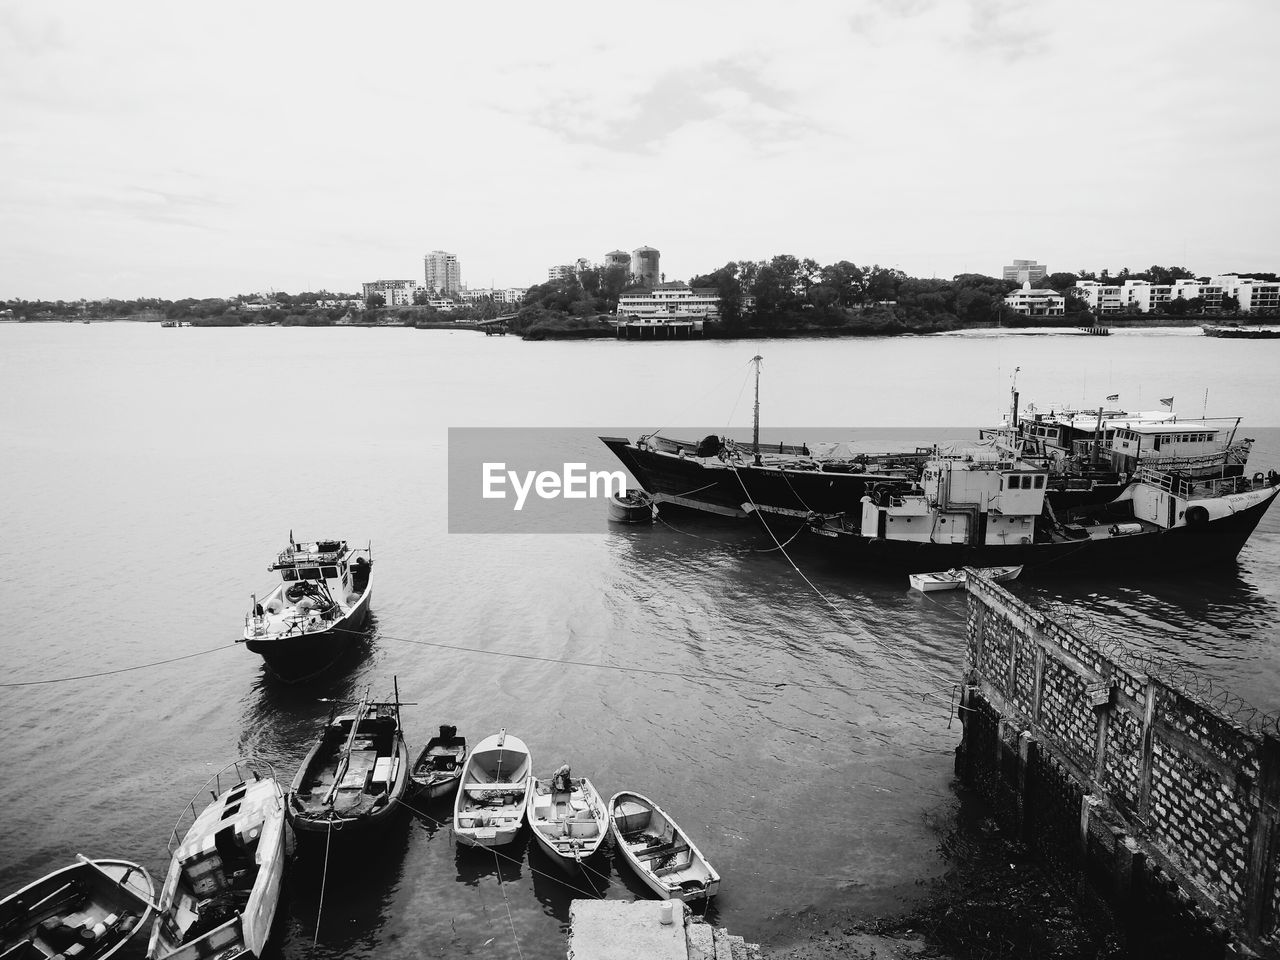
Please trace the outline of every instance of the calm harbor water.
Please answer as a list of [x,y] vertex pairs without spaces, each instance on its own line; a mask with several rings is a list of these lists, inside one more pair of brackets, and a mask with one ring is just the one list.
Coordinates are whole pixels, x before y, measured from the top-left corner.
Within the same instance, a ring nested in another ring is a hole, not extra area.
[[[594,535],[448,535],[446,429],[450,426],[659,427],[750,423],[749,357],[765,356],[762,402],[765,423],[847,425],[862,439],[967,435],[1004,411],[1014,367],[1025,403],[1091,405],[1116,392],[1129,408],[1151,409],[1170,394],[1186,415],[1212,414],[1245,417],[1242,434],[1256,438],[1252,469],[1280,468],[1279,341],[1208,340],[1187,329],[1092,337],[995,333],[898,339],[647,344],[524,342],[463,332],[349,329],[168,329],[138,324],[0,326],[0,527],[4,532],[0,600],[10,612],[0,684],[82,676],[172,659],[171,663],[77,680],[0,688],[0,892],[84,854],[135,858],[162,877],[168,835],[184,805],[216,767],[245,752],[268,757],[289,780],[330,707],[318,698],[388,693],[397,676],[411,749],[448,721],[474,742],[503,726],[529,743],[539,773],[568,761],[606,794],[629,788],[656,798],[693,836],[725,878],[711,915],[752,940],[778,936],[777,917],[809,906],[888,910],[947,869],[938,834],[957,814],[950,769],[960,727],[948,723],[950,688],[961,668],[962,596],[921,597],[896,580],[851,581],[801,549],[792,555],[837,616],[755,528],[707,518],[637,529],[600,524]],[[289,879],[278,951],[284,956],[560,956],[572,896],[637,897],[640,884],[605,858],[587,878],[567,878],[524,841],[499,856],[454,847],[446,807],[425,807],[329,867],[315,947],[323,858],[304,854]],[[1264,709],[1280,709],[1280,513],[1271,512],[1233,569],[1185,578],[1019,585],[1028,595],[1068,600],[1103,617],[1133,643],[1186,663]],[[263,677],[259,659],[234,644],[251,594],[271,585],[265,567],[293,530],[300,540],[334,536],[373,543],[375,632],[367,647],[320,683],[286,689]]]

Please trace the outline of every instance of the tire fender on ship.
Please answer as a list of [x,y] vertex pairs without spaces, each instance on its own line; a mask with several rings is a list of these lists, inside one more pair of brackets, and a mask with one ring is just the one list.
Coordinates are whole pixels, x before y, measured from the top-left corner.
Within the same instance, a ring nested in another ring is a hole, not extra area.
[[1194,505],[1187,508],[1185,512],[1185,521],[1187,526],[1193,528],[1201,528],[1207,526],[1209,519],[1209,512],[1204,506],[1198,505]]

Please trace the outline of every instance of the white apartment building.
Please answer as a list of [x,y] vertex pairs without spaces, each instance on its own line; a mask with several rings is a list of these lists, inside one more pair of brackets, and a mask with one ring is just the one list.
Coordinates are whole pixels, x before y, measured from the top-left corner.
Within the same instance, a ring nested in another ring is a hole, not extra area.
[[660,284],[650,291],[625,293],[620,296],[616,316],[643,319],[653,319],[695,317],[705,318],[719,315],[719,294],[714,288],[702,288],[692,289],[682,282]]
[[414,294],[418,288],[416,280],[380,280],[362,284],[364,298],[367,302],[368,298],[375,294],[382,294],[386,306],[407,306],[413,304]]
[[491,298],[495,304],[508,304],[517,305],[522,303],[528,288],[479,288],[475,289],[464,289],[460,294],[464,302],[472,304]]
[[424,256],[425,288],[434,293],[444,296],[451,296],[461,291],[460,268],[457,255],[439,250],[435,250]]
[[561,265],[553,265],[548,268],[547,277],[548,282],[570,278],[576,276],[576,266],[573,264],[563,264]]
[[1032,317],[1056,317],[1065,315],[1065,297],[1056,291],[1041,289],[1031,289],[1030,281],[1024,281],[1022,288],[1007,295],[1004,301],[1006,306],[1022,315]]
[[1236,275],[1224,275],[1213,279],[1214,283],[1220,285],[1222,294],[1236,297],[1239,302],[1240,312],[1249,312],[1266,309],[1280,309],[1280,283],[1250,278],[1242,278]]
[[[1220,308],[1224,293],[1232,294],[1236,289],[1247,291],[1242,297],[1239,293],[1242,312],[1266,306],[1276,307],[1280,300],[1280,285],[1228,276],[1214,278],[1207,282],[1189,279],[1180,279],[1171,284],[1154,284],[1145,280],[1126,280],[1123,284],[1109,285],[1092,280],[1079,280],[1070,293],[1087,302],[1091,310],[1098,311],[1105,315],[1119,313],[1133,307],[1144,314],[1158,309],[1175,299],[1203,298],[1206,309]],[[1250,306],[1245,305],[1246,296],[1250,298]],[[1259,297],[1252,297],[1255,290]]]

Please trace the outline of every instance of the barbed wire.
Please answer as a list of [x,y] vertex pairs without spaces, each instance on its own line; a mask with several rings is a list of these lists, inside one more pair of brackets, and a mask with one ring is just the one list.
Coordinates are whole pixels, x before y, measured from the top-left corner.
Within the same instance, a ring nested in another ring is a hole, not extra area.
[[1041,600],[1036,604],[1047,618],[1116,664],[1132,672],[1155,679],[1221,717],[1253,734],[1280,737],[1280,709],[1265,712],[1224,687],[1222,683],[1180,662],[1148,650],[1140,649],[1129,642],[1116,636],[1114,626],[1094,612],[1084,611],[1057,600]]

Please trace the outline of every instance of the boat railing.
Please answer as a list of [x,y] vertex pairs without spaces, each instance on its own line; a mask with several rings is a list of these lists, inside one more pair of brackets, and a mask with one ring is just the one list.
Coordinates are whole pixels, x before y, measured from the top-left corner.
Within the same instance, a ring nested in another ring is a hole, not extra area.
[[1177,473],[1171,473],[1144,465],[1139,468],[1135,475],[1137,479],[1165,491],[1186,499],[1197,498],[1210,498],[1262,488],[1268,485],[1266,480],[1244,476],[1191,478]]
[[[223,781],[228,783],[228,789],[235,784],[248,781],[251,777],[257,780],[270,779],[276,782],[276,803],[283,807],[283,794],[273,766],[268,760],[252,757],[242,757],[231,762],[209,777],[188,803],[176,821],[167,845],[171,855],[177,850],[182,838],[199,817],[208,803],[201,800],[207,789],[215,800],[224,792]],[[265,767],[265,777],[263,772],[257,767]],[[197,809],[198,800],[204,805]]]

